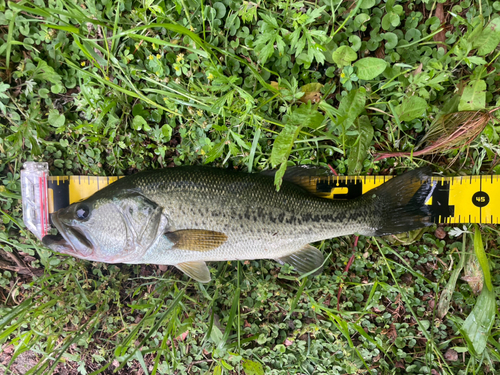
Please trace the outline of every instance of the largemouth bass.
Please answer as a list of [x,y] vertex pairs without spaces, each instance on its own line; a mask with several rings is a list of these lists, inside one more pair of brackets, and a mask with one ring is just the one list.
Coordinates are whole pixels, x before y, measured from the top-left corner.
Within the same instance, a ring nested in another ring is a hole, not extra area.
[[340,201],[322,198],[308,191],[309,170],[297,167],[291,169],[285,177],[280,191],[275,191],[274,176],[263,174],[251,174],[207,167],[177,167],[143,172],[123,178],[99,191],[89,198],[53,213],[52,221],[60,234],[44,236],[43,243],[54,251],[93,261],[116,263],[173,265],[191,277],[201,282],[208,282],[211,276],[205,262],[268,258],[293,265],[298,272],[305,273],[320,269],[324,260],[322,252],[308,244],[335,237],[354,234],[377,236],[404,232],[431,225],[429,208],[425,204],[434,189],[426,169],[417,169],[390,180],[356,199]]

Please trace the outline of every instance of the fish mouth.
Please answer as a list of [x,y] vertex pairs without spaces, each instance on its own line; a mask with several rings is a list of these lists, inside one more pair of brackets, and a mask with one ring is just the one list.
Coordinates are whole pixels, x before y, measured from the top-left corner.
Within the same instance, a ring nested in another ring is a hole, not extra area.
[[57,252],[64,253],[85,259],[93,253],[93,245],[79,228],[62,223],[59,217],[59,212],[57,212],[52,215],[52,221],[59,233],[56,235],[47,235],[42,238],[42,242],[48,247]]

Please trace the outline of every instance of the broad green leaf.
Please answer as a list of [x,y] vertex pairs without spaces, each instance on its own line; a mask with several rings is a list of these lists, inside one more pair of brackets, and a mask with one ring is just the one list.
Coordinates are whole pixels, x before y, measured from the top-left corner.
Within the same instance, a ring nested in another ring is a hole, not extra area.
[[497,48],[500,43],[500,18],[496,18],[487,25],[478,37],[473,40],[473,48],[478,48],[477,53],[478,55],[483,56],[492,52]]
[[413,96],[404,99],[402,103],[396,107],[396,111],[401,121],[410,121],[424,115],[427,107],[427,102],[423,99],[417,96]]
[[277,137],[274,143],[271,154],[271,164],[273,168],[282,163],[287,161],[292,148],[294,142],[299,132],[301,127],[291,124],[286,124],[282,131]]
[[487,61],[480,57],[476,56],[465,57],[465,61],[476,65],[484,65],[488,62]]
[[357,74],[358,78],[365,80],[370,80],[375,78],[379,75],[385,70],[387,66],[387,62],[382,59],[370,57],[366,57],[357,61],[353,64],[357,69]]
[[463,324],[461,328],[462,331],[466,337],[468,345],[472,346],[477,355],[481,355],[486,346],[490,332],[494,322],[496,310],[495,293],[487,288],[483,288],[473,309]]
[[305,65],[304,66],[306,69],[310,67],[310,66],[313,61],[313,57],[308,54],[304,52],[302,53],[300,53],[296,58],[296,62],[301,65]]
[[338,48],[338,49],[333,52],[332,57],[334,61],[338,66],[340,69],[341,67],[350,65],[353,60],[354,62],[357,58],[357,55],[355,51],[350,47],[345,45]]
[[136,130],[141,131],[139,130],[143,129],[147,131],[151,129],[148,124],[146,120],[141,116],[139,115],[135,115],[132,122],[132,127]]
[[283,122],[289,125],[293,125],[301,127],[306,127],[316,129],[322,124],[324,119],[324,115],[318,111],[310,102],[299,107],[293,107],[290,113],[285,116]]
[[64,114],[60,114],[58,110],[52,108],[49,112],[48,120],[49,124],[53,126],[58,128],[64,126],[65,122],[65,116]]
[[361,26],[370,20],[370,16],[368,14],[364,13],[360,13],[359,16],[358,14],[354,20],[354,25],[359,28],[361,28]]
[[361,0],[361,3],[360,8],[363,9],[367,9],[371,8],[375,5],[376,1],[377,0]]
[[264,370],[261,364],[260,363],[249,360],[243,360],[243,368],[245,372],[246,375],[264,375]]
[[486,104],[486,82],[483,80],[475,80],[470,82],[468,86],[465,87],[460,100],[459,107],[459,111],[484,109]]
[[221,2],[217,2],[213,4],[213,8],[217,10],[216,18],[220,19],[224,17],[226,13],[226,9],[225,5]]
[[164,124],[161,129],[162,133],[165,138],[167,142],[171,140],[172,135],[173,131],[172,127],[168,124]]
[[0,83],[0,98],[8,98],[8,95],[4,94],[10,87],[10,85],[5,83]]
[[395,33],[391,32],[388,32],[382,35],[383,37],[387,42],[385,45],[386,50],[391,49],[393,49],[397,46],[398,42],[398,37]]
[[365,108],[366,96],[364,88],[356,90],[352,90],[346,97],[342,98],[338,109],[341,114],[341,120],[347,120],[354,121],[362,112]]
[[347,161],[348,173],[350,175],[357,175],[362,171],[363,167],[363,163],[367,155],[369,147],[373,138],[374,132],[373,127],[370,122],[368,116],[362,116],[355,121],[359,135],[356,138],[354,146],[350,149]]
[[491,292],[493,289],[490,272],[487,255],[486,255],[483,244],[482,239],[481,233],[477,225],[475,225],[474,242],[474,250],[477,257],[481,266],[482,272],[483,270],[484,279],[486,286]]

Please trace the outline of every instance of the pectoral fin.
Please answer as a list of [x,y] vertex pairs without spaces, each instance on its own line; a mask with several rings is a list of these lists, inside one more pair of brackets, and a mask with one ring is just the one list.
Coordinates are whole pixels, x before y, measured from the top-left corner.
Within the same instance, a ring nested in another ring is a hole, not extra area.
[[209,270],[205,262],[201,261],[194,261],[192,262],[186,262],[175,265],[176,267],[190,277],[202,283],[208,283],[211,279]]
[[319,269],[311,275],[317,275],[321,273],[324,260],[323,254],[316,248],[310,245],[307,245],[299,250],[287,256],[276,259],[280,264],[286,263],[292,265],[298,272],[302,274],[310,272],[316,269]]
[[174,243],[174,248],[183,250],[200,251],[206,251],[214,249],[222,245],[227,240],[227,236],[223,233],[214,231],[206,230],[189,229],[187,230],[181,230],[173,232],[168,232],[164,234],[170,241]]

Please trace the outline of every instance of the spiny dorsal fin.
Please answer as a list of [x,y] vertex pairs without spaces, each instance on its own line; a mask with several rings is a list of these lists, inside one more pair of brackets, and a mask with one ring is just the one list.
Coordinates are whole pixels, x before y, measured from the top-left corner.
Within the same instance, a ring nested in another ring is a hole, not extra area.
[[211,279],[210,273],[208,267],[204,261],[194,261],[192,262],[186,262],[175,265],[177,268],[190,277],[202,283],[208,283]]
[[280,264],[286,263],[292,265],[298,272],[302,274],[310,272],[316,269],[319,269],[311,275],[317,275],[321,273],[324,260],[323,254],[316,248],[310,245],[306,245],[299,250],[287,256],[276,259]]
[[165,235],[170,241],[174,243],[174,248],[183,250],[200,251],[206,251],[214,249],[222,245],[227,240],[227,236],[223,233],[209,230],[188,229],[186,230],[182,230],[164,233]]
[[[331,192],[321,192],[317,191],[317,181],[336,177],[327,169],[320,167],[305,165],[295,166],[287,167],[286,171],[283,177],[283,180],[290,182],[301,187],[310,193],[320,197],[325,198],[329,196]],[[267,176],[274,176],[277,170],[267,170],[260,173]]]

